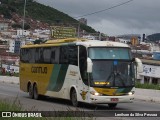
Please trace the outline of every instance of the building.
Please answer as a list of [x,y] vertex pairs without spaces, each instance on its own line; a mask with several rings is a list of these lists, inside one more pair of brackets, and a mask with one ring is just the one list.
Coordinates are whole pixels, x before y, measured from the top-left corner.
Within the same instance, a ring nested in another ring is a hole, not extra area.
[[96,40],[95,36],[89,35],[85,35],[81,38],[83,38],[91,40]]
[[84,18],[80,18],[78,21],[83,24],[87,25],[87,19]]
[[119,38],[119,42],[127,44],[131,41],[129,40]]
[[155,84],[160,84],[160,74],[159,76],[160,70],[160,61],[152,60],[140,59],[142,60],[143,68],[143,72],[138,74],[141,76],[141,79],[137,80],[141,83],[144,84],[144,83]]
[[138,44],[140,43],[141,39],[141,35],[139,34],[127,34],[123,35],[120,35],[116,37],[120,39],[129,40],[127,41],[133,44],[133,45]]
[[26,30],[17,30],[17,36],[29,36],[30,35],[30,31]]
[[8,23],[4,22],[1,22],[0,25],[0,31],[7,31],[8,29]]
[[22,41],[18,39],[14,40],[10,40],[9,43],[9,51],[8,52],[12,53],[19,54],[20,51],[20,47],[24,45],[25,45],[25,41],[22,40]]

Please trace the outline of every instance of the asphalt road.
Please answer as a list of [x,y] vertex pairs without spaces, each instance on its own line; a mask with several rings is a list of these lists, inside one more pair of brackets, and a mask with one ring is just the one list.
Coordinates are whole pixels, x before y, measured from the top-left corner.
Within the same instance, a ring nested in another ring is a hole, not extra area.
[[[2,83],[1,81],[0,86],[0,99],[11,102],[12,103],[15,99],[19,105],[20,104],[26,111],[90,111],[101,111],[96,113],[99,116],[105,116],[107,112],[114,111],[120,112],[127,111],[160,111],[160,104],[158,103],[149,102],[143,101],[138,101],[136,100],[132,103],[124,103],[118,104],[118,106],[113,110],[114,109],[109,109],[107,105],[103,104],[104,105],[98,105],[80,104],[82,105],[78,108],[73,107],[70,102],[70,101],[58,99],[47,97],[43,99],[39,100],[34,100],[29,98],[27,93],[20,91],[19,87],[20,86],[16,84]],[[129,119],[129,120],[136,119],[134,120],[140,119],[144,119],[144,117],[139,117],[141,118],[135,117],[131,118],[125,117],[117,117],[111,119],[118,119],[122,120]],[[155,117],[149,118],[151,117],[147,117],[146,119],[150,120],[151,119],[159,119]],[[99,118],[97,119],[107,119],[103,117]]]

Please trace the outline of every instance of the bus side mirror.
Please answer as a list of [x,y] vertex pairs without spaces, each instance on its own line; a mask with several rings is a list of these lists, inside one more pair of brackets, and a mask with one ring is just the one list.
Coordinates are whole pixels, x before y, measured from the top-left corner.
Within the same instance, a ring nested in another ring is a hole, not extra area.
[[138,58],[135,58],[136,65],[137,67],[137,71],[138,73],[142,73],[143,71],[142,61]]
[[92,68],[93,64],[91,59],[89,58],[87,58],[87,73],[91,73],[92,72]]

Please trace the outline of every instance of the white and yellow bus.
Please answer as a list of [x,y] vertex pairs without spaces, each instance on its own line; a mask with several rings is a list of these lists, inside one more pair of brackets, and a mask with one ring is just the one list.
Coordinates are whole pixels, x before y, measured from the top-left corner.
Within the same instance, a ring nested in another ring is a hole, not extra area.
[[137,59],[133,59],[132,56],[130,47],[126,44],[115,42],[105,41],[91,40],[72,38],[56,40],[48,40],[47,42],[40,44],[29,44],[22,47],[20,53],[20,89],[25,92],[29,93],[30,98],[38,99],[41,96],[49,96],[57,98],[67,99],[71,101],[74,106],[78,106],[79,102],[98,104],[107,104],[111,107],[116,107],[117,103],[133,102],[134,98],[135,72],[134,66]]

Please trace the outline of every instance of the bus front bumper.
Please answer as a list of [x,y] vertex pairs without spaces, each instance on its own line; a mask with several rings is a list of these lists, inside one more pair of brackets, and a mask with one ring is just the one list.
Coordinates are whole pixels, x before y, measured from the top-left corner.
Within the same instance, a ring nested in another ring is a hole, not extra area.
[[129,103],[133,102],[134,98],[134,95],[119,96],[101,96],[91,95],[90,99],[90,103],[100,104],[107,103]]

